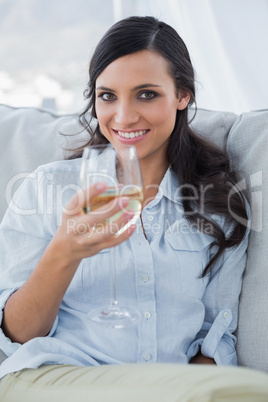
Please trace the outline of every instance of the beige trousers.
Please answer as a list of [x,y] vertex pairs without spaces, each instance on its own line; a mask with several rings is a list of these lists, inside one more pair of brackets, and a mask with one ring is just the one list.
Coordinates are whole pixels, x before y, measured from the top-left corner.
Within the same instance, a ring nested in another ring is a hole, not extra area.
[[50,365],[43,366],[37,369],[27,369],[4,377],[0,382],[0,402],[6,402],[105,402],[178,402],[264,402],[268,402],[268,374],[244,368],[230,367],[222,367],[211,365],[186,365],[164,364],[109,365],[94,367],[85,367]]

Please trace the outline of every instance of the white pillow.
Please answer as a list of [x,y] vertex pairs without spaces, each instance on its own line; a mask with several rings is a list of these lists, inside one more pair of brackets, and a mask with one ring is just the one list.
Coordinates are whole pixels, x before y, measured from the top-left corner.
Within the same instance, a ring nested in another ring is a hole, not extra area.
[[27,174],[31,172],[38,166],[55,160],[62,159],[64,154],[63,147],[69,146],[66,139],[60,132],[69,134],[74,133],[78,133],[81,129],[77,122],[77,117],[73,115],[69,115],[63,116],[54,114],[48,111],[31,107],[27,108],[16,108],[4,105],[0,105],[0,159],[2,168],[0,178],[0,222],[6,209],[11,196]]

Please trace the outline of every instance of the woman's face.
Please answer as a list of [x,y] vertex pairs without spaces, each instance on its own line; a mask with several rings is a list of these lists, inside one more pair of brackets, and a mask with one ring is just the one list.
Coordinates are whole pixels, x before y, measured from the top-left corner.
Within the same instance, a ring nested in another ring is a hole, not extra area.
[[96,113],[101,131],[106,138],[116,147],[122,144],[135,145],[139,159],[148,162],[154,158],[166,162],[166,154],[169,138],[174,128],[177,110],[183,110],[187,105],[190,97],[177,93],[173,78],[169,74],[167,61],[159,54],[144,50],[117,59],[105,68],[96,81]]

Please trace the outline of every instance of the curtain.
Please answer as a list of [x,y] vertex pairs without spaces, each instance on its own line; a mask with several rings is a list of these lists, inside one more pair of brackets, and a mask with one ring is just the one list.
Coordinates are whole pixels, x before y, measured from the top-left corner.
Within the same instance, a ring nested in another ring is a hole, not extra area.
[[238,113],[267,108],[268,104],[268,97],[266,93],[268,88],[268,0],[137,0],[137,14],[142,15],[153,15],[171,24],[179,33],[184,40],[189,50],[196,73],[197,95],[197,103],[198,107],[216,110],[223,110]]

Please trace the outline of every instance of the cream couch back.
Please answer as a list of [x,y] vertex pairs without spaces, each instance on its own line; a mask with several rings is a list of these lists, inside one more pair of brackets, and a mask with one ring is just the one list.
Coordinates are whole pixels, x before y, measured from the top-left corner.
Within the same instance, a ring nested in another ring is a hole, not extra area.
[[[248,259],[241,297],[239,319],[237,351],[239,364],[268,372],[268,250],[267,244],[268,236],[268,210],[264,202],[268,195],[268,165],[266,153],[268,153],[268,110],[246,113],[238,116],[232,113],[216,112],[205,110],[199,110],[192,124],[199,133],[227,150],[239,174],[241,184],[247,195],[252,208],[252,227],[248,252]],[[11,196],[25,176],[41,164],[63,158],[63,147],[67,146],[66,137],[62,136],[61,132],[70,134],[79,132],[80,128],[75,117],[71,115],[65,116],[55,115],[47,111],[34,108],[14,108],[4,105],[0,105],[0,159],[1,163],[0,188],[0,220],[1,220]]]

